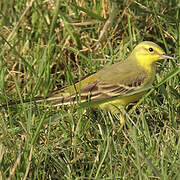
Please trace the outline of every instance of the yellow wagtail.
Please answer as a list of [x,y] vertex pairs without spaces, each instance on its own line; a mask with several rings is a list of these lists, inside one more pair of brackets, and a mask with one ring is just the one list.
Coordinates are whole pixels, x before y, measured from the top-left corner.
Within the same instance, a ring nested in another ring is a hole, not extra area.
[[[118,113],[118,108],[122,111],[126,105],[132,102],[137,101],[140,97],[146,93],[146,90],[142,90],[146,87],[151,86],[155,78],[156,71],[155,70],[155,62],[162,59],[173,59],[173,58],[165,54],[164,50],[156,44],[152,42],[148,41],[144,41],[137,45],[127,59],[118,63],[112,65],[101,70],[70,86],[67,86],[55,92],[48,100],[54,100],[53,105],[57,106],[65,104],[77,103],[80,99],[80,103],[91,102],[98,102],[98,101],[110,99],[110,101],[105,102],[98,104],[99,108],[103,109],[107,109],[113,113]],[[120,120],[122,125],[125,123],[123,116]]]
[[[137,45],[127,59],[118,63],[114,64],[99,71],[85,78],[74,84],[60,89],[55,91],[55,92],[45,99],[40,97],[41,98],[35,98],[34,101],[39,102],[44,100],[53,101],[52,105],[55,106],[65,105],[73,103],[80,103],[81,105],[88,102],[91,107],[93,103],[101,109],[106,109],[112,112],[113,114],[121,112],[122,114],[120,117],[121,126],[122,128],[125,122],[124,117],[124,109],[126,105],[132,102],[136,101],[143,95],[148,91],[146,87],[150,88],[155,78],[156,73],[155,68],[155,62],[162,59],[174,59],[166,54],[161,47],[154,43],[149,41],[144,41]],[[19,101],[17,102],[10,102],[9,105],[18,104],[21,102]],[[24,103],[30,102],[30,100],[25,100]],[[5,105],[1,105],[0,107],[7,106]]]

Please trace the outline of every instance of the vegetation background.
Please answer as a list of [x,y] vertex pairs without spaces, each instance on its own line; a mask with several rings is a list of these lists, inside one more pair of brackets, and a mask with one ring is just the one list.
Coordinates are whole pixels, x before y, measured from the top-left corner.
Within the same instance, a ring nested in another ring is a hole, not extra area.
[[[180,87],[180,70],[179,66],[180,52],[180,1],[158,0],[149,1],[145,0],[60,0],[0,0],[0,104],[7,104],[7,107],[0,107],[0,179],[125,179],[180,179]],[[60,108],[52,107],[49,103],[39,104],[32,102],[23,104],[23,99],[32,99],[38,96],[46,96],[53,90],[69,84],[73,81],[82,77],[126,58],[135,46],[143,40],[150,40],[160,45],[168,54],[173,56],[174,60],[157,63],[157,79],[151,92],[139,102],[132,114],[128,116],[126,126],[118,133],[119,121],[109,113],[104,111],[93,111],[89,107],[80,109],[73,106]],[[11,106],[9,102],[20,100],[20,104]]]

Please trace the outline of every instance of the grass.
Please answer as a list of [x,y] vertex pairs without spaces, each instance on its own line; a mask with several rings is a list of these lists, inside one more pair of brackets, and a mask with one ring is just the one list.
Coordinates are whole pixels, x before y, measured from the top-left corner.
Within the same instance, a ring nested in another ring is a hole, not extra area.
[[[49,0],[45,1],[4,1],[0,1],[0,83],[0,104],[7,104],[7,107],[0,107],[0,179],[135,179],[179,179],[180,155],[180,87],[179,63],[180,51],[180,14],[178,1],[163,0],[161,4],[157,1],[108,1],[101,0],[87,1],[83,0],[75,1],[66,0],[58,1]],[[154,83],[154,87],[131,111],[132,105],[129,106],[131,113],[127,118],[127,122],[122,131],[118,133],[119,121],[109,113],[104,111],[94,111],[89,107],[78,109],[75,106],[56,108],[47,103],[38,104],[33,102],[23,104],[23,99],[32,99],[38,96],[46,96],[53,90],[68,84],[77,79],[126,58],[136,44],[144,40],[150,40],[160,45],[170,55],[174,55],[174,60],[157,63],[157,78]],[[10,106],[8,102],[20,100],[20,104]]]

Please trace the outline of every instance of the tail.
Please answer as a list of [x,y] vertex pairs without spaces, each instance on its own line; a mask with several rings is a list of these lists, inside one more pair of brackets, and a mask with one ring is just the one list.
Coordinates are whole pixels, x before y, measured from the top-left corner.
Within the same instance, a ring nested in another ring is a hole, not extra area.
[[36,102],[34,103],[48,102],[52,102],[51,105],[54,106],[59,106],[72,104],[76,104],[78,102],[75,99],[74,97],[74,99],[70,97],[66,97],[62,95],[58,96],[54,96],[46,97],[47,98],[43,97],[37,97],[30,99],[14,101],[10,101],[5,104],[0,104],[0,108],[5,107],[12,106],[24,103],[29,103]]
[[0,108],[10,106],[12,106],[23,103],[37,102],[41,102],[45,100],[45,98],[41,97],[36,97],[32,99],[21,100],[23,101],[19,100],[15,101],[10,101],[5,104],[0,104]]
[[3,107],[11,106],[23,103],[28,103],[33,102],[37,103],[49,101],[53,102],[50,104],[53,106],[59,106],[73,104],[81,104],[90,100],[90,93],[92,89],[93,89],[91,83],[89,87],[88,85],[81,93],[76,92],[74,86],[67,86],[60,89],[54,91],[49,95],[46,97],[37,97],[30,99],[25,100],[13,101],[8,102],[5,104],[0,104],[0,108]]

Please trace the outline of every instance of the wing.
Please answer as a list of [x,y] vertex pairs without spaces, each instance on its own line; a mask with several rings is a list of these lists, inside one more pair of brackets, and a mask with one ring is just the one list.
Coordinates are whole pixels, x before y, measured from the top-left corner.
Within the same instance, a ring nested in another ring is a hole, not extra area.
[[90,101],[94,102],[114,97],[120,97],[134,91],[144,87],[149,81],[149,76],[148,78],[147,72],[143,71],[141,67],[139,67],[135,61],[130,57],[125,61],[117,63],[105,68],[98,72],[88,77],[72,86],[61,89],[66,93],[62,93],[64,96],[52,104],[56,106],[64,104],[68,104],[72,102],[75,103],[79,102],[82,103]]
[[137,90],[142,87],[145,82],[146,77],[147,78],[145,73],[139,73],[135,72],[133,76],[131,74],[131,80],[128,75],[127,77],[128,79],[125,77],[120,80],[115,82],[113,80],[112,83],[108,80],[102,80],[100,77],[98,80],[91,82],[87,83],[83,83],[86,84],[82,86],[82,88],[75,92],[76,91],[73,91],[70,96],[68,92],[67,94],[67,87],[66,89],[66,93],[61,97],[57,100],[57,95],[56,97],[56,101],[51,105],[58,106],[64,104],[76,103],[78,102],[82,103],[87,102],[94,102],[107,99],[114,97],[119,97],[131,92]]

